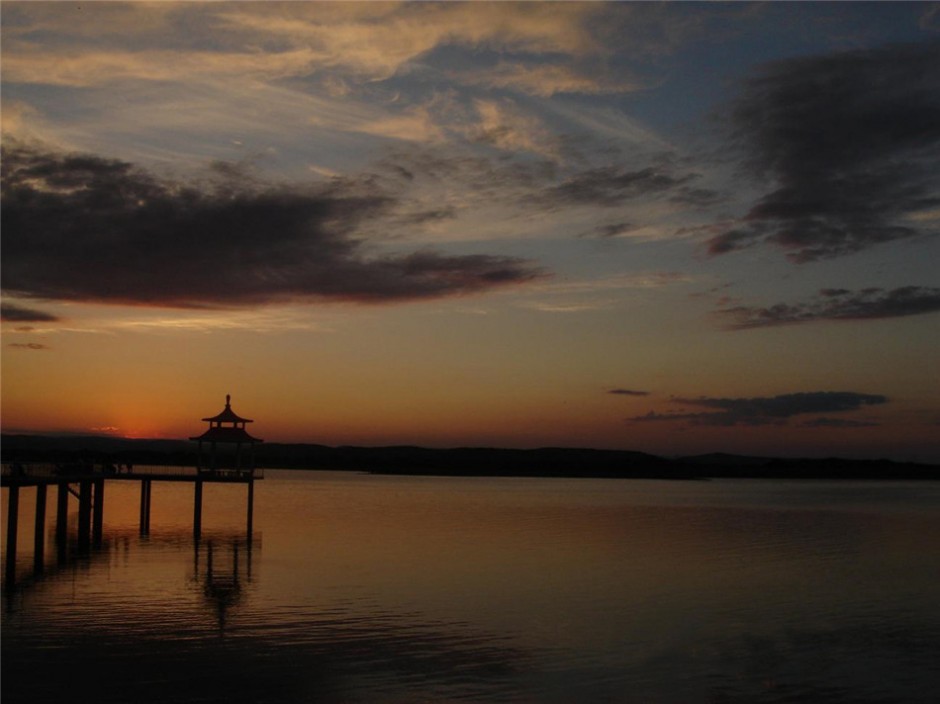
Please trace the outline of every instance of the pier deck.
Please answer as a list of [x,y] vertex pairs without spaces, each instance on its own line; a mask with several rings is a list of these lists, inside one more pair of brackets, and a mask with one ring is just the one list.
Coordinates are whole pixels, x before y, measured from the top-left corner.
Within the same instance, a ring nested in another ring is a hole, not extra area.
[[264,478],[264,470],[259,468],[249,469],[200,469],[190,466],[156,465],[135,465],[129,468],[95,466],[90,469],[68,464],[38,463],[3,463],[0,467],[0,486],[31,486],[78,482],[98,479],[134,481],[144,480],[190,482],[200,481],[209,482],[227,482],[246,483]]

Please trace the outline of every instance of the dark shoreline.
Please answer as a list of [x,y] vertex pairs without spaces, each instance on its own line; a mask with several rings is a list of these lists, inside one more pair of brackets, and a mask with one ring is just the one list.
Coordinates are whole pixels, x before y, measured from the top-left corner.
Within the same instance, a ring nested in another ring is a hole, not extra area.
[[[859,460],[836,458],[782,458],[752,457],[719,453],[671,459],[634,451],[567,448],[514,449],[484,448],[435,449],[411,446],[372,447],[331,447],[322,445],[265,443],[256,447],[256,462],[259,467],[285,469],[362,471],[380,474],[443,476],[522,477],[645,478],[688,480],[714,478],[873,479],[940,480],[940,465],[886,460]],[[0,439],[0,454],[3,462],[41,463],[74,461],[78,459],[138,464],[190,466],[196,463],[196,449],[194,443],[177,440],[135,440],[102,436],[4,435]]]

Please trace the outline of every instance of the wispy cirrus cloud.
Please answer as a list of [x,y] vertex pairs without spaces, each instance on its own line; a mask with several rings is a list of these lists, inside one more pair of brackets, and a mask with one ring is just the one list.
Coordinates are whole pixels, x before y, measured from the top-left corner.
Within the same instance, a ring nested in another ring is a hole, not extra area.
[[850,254],[887,242],[938,232],[935,222],[917,219],[918,213],[938,208],[940,197],[940,75],[940,41],[935,39],[921,43],[889,46],[827,55],[784,60],[769,65],[748,81],[730,116],[751,171],[771,178],[775,188],[755,202],[743,219],[728,224],[708,241],[708,251],[715,256],[767,241],[783,249],[794,262],[801,263]]
[[720,426],[758,426],[776,424],[786,424],[791,417],[808,414],[852,412],[867,406],[886,404],[889,400],[885,395],[848,392],[817,391],[786,394],[770,397],[732,398],[703,397],[695,398],[672,398],[672,403],[689,406],[711,409],[703,412],[650,413],[630,418],[635,422],[667,422],[684,421],[691,425]]
[[236,182],[220,188],[164,181],[126,162],[84,154],[60,154],[18,145],[4,148],[2,225],[4,234],[3,281],[5,289],[23,297],[187,307],[256,305],[260,303],[320,300],[381,303],[469,294],[534,281],[546,273],[521,259],[481,254],[449,257],[429,250],[371,256],[356,230],[364,223],[386,215],[396,201],[367,181],[338,180],[308,189]]
[[510,89],[525,94],[546,98],[565,93],[586,94],[600,94],[630,92],[641,89],[644,83],[636,78],[620,75],[599,75],[595,72],[579,69],[568,64],[530,64],[502,60],[496,66],[450,73],[453,79],[465,84],[485,86],[489,88]]
[[888,290],[880,288],[868,288],[857,291],[827,288],[820,291],[814,299],[796,304],[781,303],[766,307],[750,306],[735,306],[717,311],[718,317],[729,322],[727,328],[734,330],[739,330],[828,320],[833,321],[872,320],[920,315],[940,311],[940,287],[907,286]]
[[[82,11],[65,12],[13,6],[5,14],[5,31],[16,51],[4,52],[4,72],[10,71],[10,80],[81,86],[130,78],[148,80],[177,80],[182,76],[249,76],[280,78],[332,71],[358,82],[384,80],[439,46],[496,47],[506,51],[581,56],[596,49],[586,22],[599,9],[588,6],[495,4],[479,7],[456,2],[431,6],[369,3],[308,4],[289,3],[278,5],[278,12],[258,12],[255,6],[234,4],[204,5],[179,4],[147,12],[91,6]],[[28,37],[39,28],[49,36],[94,38],[99,51],[72,52],[67,41],[54,52],[35,50]],[[213,50],[195,49],[190,43],[206,36],[213,36]],[[167,37],[176,35],[173,47],[160,53]],[[186,26],[187,32],[174,31]]]
[[580,55],[595,48],[585,21],[597,8],[572,5],[554,7],[541,5],[523,6],[510,3],[477,7],[461,3],[446,3],[427,8],[422,6],[370,4],[368,8],[338,5],[330,8],[297,4],[278,14],[261,14],[232,4],[219,15],[231,30],[250,36],[279,37],[285,43],[312,47],[321,67],[340,67],[371,80],[386,78],[438,46],[498,47],[510,51],[537,53],[555,52],[570,55]]

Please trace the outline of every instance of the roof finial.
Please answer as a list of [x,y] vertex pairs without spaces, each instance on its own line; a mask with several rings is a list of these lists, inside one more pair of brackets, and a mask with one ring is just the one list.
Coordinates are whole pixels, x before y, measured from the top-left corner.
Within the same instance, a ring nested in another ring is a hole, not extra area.
[[230,394],[227,394],[226,397],[226,408],[230,407],[230,398],[231,398]]

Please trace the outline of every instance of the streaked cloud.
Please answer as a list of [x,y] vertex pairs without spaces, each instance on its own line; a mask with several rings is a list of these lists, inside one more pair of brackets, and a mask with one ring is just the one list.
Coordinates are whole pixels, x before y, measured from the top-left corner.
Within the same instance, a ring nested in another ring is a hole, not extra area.
[[548,98],[558,94],[570,93],[579,94],[602,94],[630,92],[644,87],[641,81],[622,76],[607,76],[586,72],[565,64],[545,64],[531,65],[504,61],[499,62],[496,66],[451,73],[453,79],[466,84],[480,85],[489,88],[510,89],[525,94]]
[[598,10],[587,4],[539,5],[498,3],[481,6],[470,3],[446,3],[430,5],[371,4],[362,8],[359,3],[341,4],[331,7],[299,3],[286,6],[277,14],[261,14],[249,9],[230,4],[219,15],[229,29],[250,36],[276,37],[288,45],[309,47],[317,59],[317,66],[339,68],[368,80],[383,80],[439,46],[492,47],[506,51],[579,55],[594,50],[594,44],[583,20]]
[[612,207],[619,206],[633,199],[655,197],[665,193],[674,192],[695,178],[695,174],[673,174],[668,169],[649,166],[638,170],[610,166],[592,169],[575,174],[561,183],[546,190],[538,199],[543,204],[557,207],[561,205],[588,205],[604,207]]
[[184,75],[189,83],[205,78],[223,79],[236,77],[242,80],[273,80],[306,73],[312,70],[316,57],[310,50],[298,49],[293,51],[258,53],[204,51],[179,52],[166,50],[75,52],[61,51],[49,54],[23,54],[10,52],[4,55],[4,71],[6,80],[14,82],[76,87],[88,87],[114,81],[177,81]]
[[471,137],[476,141],[491,145],[508,152],[529,152],[549,157],[557,156],[559,150],[557,138],[535,116],[522,112],[512,101],[476,100],[475,107],[480,121],[472,127]]
[[609,309],[615,306],[620,302],[615,299],[606,298],[608,299],[598,299],[575,301],[552,301],[542,300],[524,301],[517,304],[521,307],[546,313],[555,313],[568,314],[602,310]]
[[608,276],[587,280],[553,281],[534,285],[532,289],[542,292],[570,294],[627,289],[653,289],[669,286],[689,283],[695,281],[694,277],[682,272],[672,271],[641,271]]
[[696,398],[674,398],[670,401],[675,404],[712,409],[716,410],[701,412],[650,413],[632,418],[636,422],[665,422],[684,421],[691,425],[722,426],[757,426],[773,424],[785,424],[793,416],[818,413],[851,412],[867,406],[886,404],[889,399],[883,395],[846,392],[815,391],[780,395],[771,397],[731,398],[702,397]]
[[[256,75],[268,77],[306,76],[321,70],[338,70],[360,81],[384,80],[439,46],[490,47],[512,52],[547,53],[577,56],[597,50],[585,20],[600,9],[589,5],[500,3],[484,5],[465,3],[424,4],[340,3],[280,3],[276,12],[258,12],[258,6],[251,3],[181,4],[156,9],[149,13],[116,10],[91,4],[84,12],[52,12],[20,6],[5,13],[6,32],[16,51],[4,52],[4,69],[16,81],[79,86],[124,79],[155,80],[176,79],[183,75]],[[94,37],[103,48],[97,52],[71,51],[65,46],[55,52],[41,51],[30,41],[31,33],[41,27],[47,34]],[[161,52],[150,45],[157,36],[165,43],[166,34],[181,26],[188,28],[171,49]],[[188,37],[213,36],[214,50],[199,50],[187,45]],[[126,37],[134,38],[135,49],[122,51],[115,48]]]
[[719,310],[716,315],[729,322],[727,327],[737,330],[821,321],[872,320],[920,315],[940,311],[940,287],[908,286],[888,290],[877,288],[868,288],[857,291],[842,289],[822,289],[815,298],[805,302],[793,304],[781,303],[766,307],[746,306],[736,306]]

